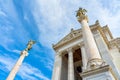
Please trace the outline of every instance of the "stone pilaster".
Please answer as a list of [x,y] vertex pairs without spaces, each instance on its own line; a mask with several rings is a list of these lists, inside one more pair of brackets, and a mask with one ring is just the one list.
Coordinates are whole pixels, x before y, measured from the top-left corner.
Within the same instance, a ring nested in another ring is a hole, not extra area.
[[15,65],[9,75],[6,80],[14,80],[14,78],[20,67],[26,55],[27,57],[28,53],[27,51],[22,51],[20,57]]
[[120,80],[120,76],[119,71],[115,65],[113,61],[112,56],[111,56],[108,48],[106,43],[105,43],[103,38],[99,32],[95,35],[96,42],[98,45],[98,47],[102,57],[109,66],[110,64],[110,66],[112,69],[114,74],[116,75],[117,79],[118,80]]
[[70,49],[67,49],[68,55],[68,80],[74,80],[74,68],[73,55],[72,48],[68,48]]

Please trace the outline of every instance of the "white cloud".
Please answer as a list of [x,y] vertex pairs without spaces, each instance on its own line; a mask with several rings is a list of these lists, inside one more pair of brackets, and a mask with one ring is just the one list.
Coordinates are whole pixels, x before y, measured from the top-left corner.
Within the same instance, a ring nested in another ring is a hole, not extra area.
[[[39,39],[42,45],[43,44],[45,46],[50,47],[52,43],[56,43],[58,41],[69,32],[71,27],[78,28],[80,28],[80,24],[78,23],[76,18],[75,15],[75,11],[80,7],[86,8],[88,11],[89,20],[90,24],[94,24],[95,20],[99,19],[98,20],[100,21],[101,25],[105,25],[108,24],[112,32],[115,36],[120,36],[120,23],[119,25],[120,19],[120,9],[119,11],[120,5],[120,1],[116,0],[108,0],[108,2],[105,0],[34,0],[34,2],[31,1],[33,5],[32,4],[33,9],[32,10],[34,18],[35,19],[40,32]],[[41,71],[34,67],[26,63],[25,62],[22,66],[21,71],[19,71],[19,75],[21,75],[23,79],[25,77],[31,79],[37,79],[34,77],[30,75],[33,75],[34,73],[34,76],[41,78],[45,80],[50,80],[44,76],[45,75],[41,73]],[[3,5],[3,7],[7,12],[5,13],[3,10],[0,10],[0,15],[6,16],[6,14],[7,13],[9,13],[8,16],[13,16],[11,17],[13,20],[17,20],[19,23],[18,16],[16,13],[16,11],[12,2],[13,1],[9,1],[7,2],[3,0],[4,1],[6,5]],[[0,63],[4,64],[5,66],[4,68],[2,65],[2,69],[10,71],[15,62],[15,61],[7,56],[0,56]],[[3,34],[0,35],[1,36],[3,36],[0,39],[3,40],[0,44],[1,45],[8,49],[7,45],[10,43],[13,43],[14,41],[5,35]],[[51,60],[45,60],[49,63],[45,66],[51,70],[52,69],[53,61]],[[13,30],[8,26],[9,28],[4,27],[4,31],[8,32],[9,30]],[[28,17],[26,13],[24,16],[24,19],[28,21]],[[17,50],[13,50],[13,52],[19,53],[21,51]],[[1,29],[0,31],[3,31],[1,27],[0,29]]]
[[[120,29],[119,25],[120,27],[119,21],[120,23],[120,14],[119,16],[120,12],[120,9],[119,11],[120,5],[120,4],[118,4],[120,1],[114,0],[109,0],[109,2],[104,0],[101,0],[101,2],[93,0],[95,1],[93,3],[92,1],[91,4],[87,4],[89,5],[87,6],[89,17],[89,21],[93,23],[93,19],[95,22],[95,19],[98,19],[100,21],[101,25],[106,25],[107,23],[109,27],[114,36],[115,37],[116,37],[120,36],[119,31],[120,33]],[[90,1],[87,2],[89,3],[91,2]]]
[[53,55],[50,55],[50,53],[45,55],[48,55],[45,57],[41,56],[43,55],[38,56],[40,55],[37,55],[34,57],[38,58],[39,62],[42,63],[43,66],[47,69],[51,71],[52,71],[53,66],[54,62]]
[[[21,23],[19,19],[18,15],[16,11],[16,9],[12,0],[11,1],[7,0],[9,1],[4,0],[0,0],[0,38],[1,42],[0,40],[0,45],[4,47],[6,50],[11,51],[10,49],[12,48],[9,46],[14,45],[15,41],[15,37],[13,36],[16,36],[16,31],[18,33],[18,30],[19,32],[20,33],[18,34],[17,35],[17,40],[20,36],[21,38],[21,34],[20,31],[18,29],[19,28],[14,25],[18,24],[16,25],[19,26],[20,26],[20,27],[21,31],[25,32],[24,31],[23,27],[21,27],[20,24],[21,26]],[[21,41],[22,43],[22,38]]]
[[3,55],[5,56],[1,55],[0,56],[0,63],[4,65],[2,67],[1,65],[1,70],[5,70],[5,72],[7,72],[11,70],[13,65],[15,64],[15,62],[11,57],[10,59],[8,55]]
[[24,17],[23,15],[24,20],[27,20],[25,21],[30,22],[27,14],[28,13],[24,13]]
[[[45,76],[40,70],[34,67],[29,64],[25,63],[23,63],[22,66],[21,65],[19,72],[18,70],[18,75],[22,77],[22,79],[24,79],[29,80],[27,79],[36,80],[40,79],[45,80],[51,80]],[[5,71],[6,72],[12,71],[11,70],[13,66],[14,66],[16,61],[14,60],[16,59],[11,58],[7,55],[1,55],[0,58],[0,63],[3,65],[0,65],[1,68],[0,69]]]
[[6,17],[7,16],[5,12],[0,9],[0,16],[2,16]]
[[[40,34],[40,42],[45,46],[51,46],[51,44],[56,42],[58,41],[65,35],[69,32],[71,27],[77,28],[81,28],[78,26],[80,26],[76,19],[75,18],[75,14],[76,8],[77,10],[79,6],[87,9],[88,11],[89,20],[90,24],[95,24],[93,23],[97,20],[99,20],[102,26],[108,24],[111,30],[115,37],[118,36],[120,36],[120,34],[118,34],[120,31],[119,24],[120,18],[119,14],[120,14],[119,6],[120,7],[119,1],[115,0],[111,0],[108,2],[103,0],[97,1],[99,0],[79,0],[81,1],[76,0],[72,1],[68,0],[65,1],[61,0],[50,0],[52,1],[46,0],[36,0],[37,5],[34,6],[34,9],[33,14],[35,18],[37,24],[39,28]],[[107,4],[108,6],[105,5]],[[112,13],[115,12],[117,13]],[[111,4],[112,3],[114,4]],[[74,26],[71,26],[72,25]]]
[[1,6],[0,5],[1,11],[3,11],[7,16],[8,17],[13,17],[11,18],[15,20],[18,21],[18,15],[16,14],[16,10],[14,4],[12,0],[8,1],[10,0],[7,1],[3,0],[0,0]]
[[[34,80],[38,80],[38,78],[44,80],[51,80],[49,79],[43,74],[42,73],[40,70],[26,63],[22,63],[24,64],[22,65],[19,72],[18,73],[20,76],[21,74],[22,79],[27,79],[28,80],[29,79]],[[33,75],[33,76],[32,77],[32,75]],[[37,77],[37,78],[36,79],[36,77]]]
[[11,51],[14,52],[18,54],[20,54],[22,52],[19,50],[14,49],[14,50]]
[[[4,25],[3,26],[1,22],[0,26],[0,30],[1,32],[0,36],[0,40],[2,40],[0,43],[0,45],[4,46],[4,49],[5,47],[8,51],[9,50],[8,47],[8,45],[14,42],[14,41],[10,36],[10,35],[13,30],[13,28],[10,24],[8,27],[7,23]],[[6,22],[7,22],[7,21],[6,20]]]
[[53,62],[55,62],[53,60],[49,60],[47,64],[46,63],[46,67],[50,70],[54,69],[53,68],[53,64],[54,66]]
[[61,38],[61,36],[62,36],[69,32],[70,31],[68,31],[71,26],[69,25],[73,25],[70,22],[70,21],[66,15],[68,15],[65,10],[61,5],[62,4],[60,0],[51,0],[53,1],[45,0],[36,0],[36,3],[39,4],[34,6],[35,8],[33,12],[33,14],[35,18],[37,24],[39,28],[40,34],[40,40],[44,46],[52,46],[50,45]]
[[52,71],[53,66],[54,62],[52,59],[48,58],[44,58],[42,59],[41,57],[41,62],[43,63],[45,67],[51,71]]

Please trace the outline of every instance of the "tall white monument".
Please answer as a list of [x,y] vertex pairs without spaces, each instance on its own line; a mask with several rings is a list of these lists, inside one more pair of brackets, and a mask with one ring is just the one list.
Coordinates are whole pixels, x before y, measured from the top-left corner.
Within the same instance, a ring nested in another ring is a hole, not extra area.
[[86,13],[87,12],[85,9],[79,8],[79,9],[76,16],[78,20],[81,24],[82,29],[78,29],[78,30],[71,29],[71,32],[56,44],[52,46],[56,52],[55,57],[54,67],[53,71],[52,80],[120,80],[120,62],[119,64],[120,58],[120,38],[118,38],[114,39],[107,25],[103,27],[101,27],[98,21],[98,19],[95,24],[94,24],[89,27],[88,23],[88,19]]
[[6,80],[14,80],[15,76],[17,73],[19,69],[22,64],[23,60],[24,60],[25,56],[28,56],[28,49],[29,51],[32,47],[32,45],[36,42],[31,40],[28,42],[27,48],[21,52],[21,53],[20,57],[11,71]]

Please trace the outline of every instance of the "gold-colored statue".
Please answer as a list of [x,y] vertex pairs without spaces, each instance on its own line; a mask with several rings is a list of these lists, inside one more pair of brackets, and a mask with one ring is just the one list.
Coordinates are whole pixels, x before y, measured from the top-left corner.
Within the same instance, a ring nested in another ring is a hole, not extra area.
[[30,40],[27,45],[27,48],[24,50],[27,51],[31,49],[33,44],[35,44],[35,41],[31,40]]
[[88,23],[88,18],[86,14],[87,10],[82,8],[78,8],[80,9],[75,12],[77,12],[76,16],[78,21],[81,23],[82,20],[87,20]]
[[77,11],[76,17],[79,17],[85,15],[85,13],[88,11],[85,9],[79,8],[78,12],[77,10],[76,13]]

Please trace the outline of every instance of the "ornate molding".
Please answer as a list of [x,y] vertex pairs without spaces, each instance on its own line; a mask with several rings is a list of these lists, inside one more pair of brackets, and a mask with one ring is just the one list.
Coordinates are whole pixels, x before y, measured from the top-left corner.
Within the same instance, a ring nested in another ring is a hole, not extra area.
[[112,40],[113,38],[112,34],[108,27],[108,25],[104,25],[106,26],[102,26],[104,27],[102,28],[103,32],[108,32]]
[[66,36],[56,44],[54,45],[53,46],[54,49],[58,48],[74,40],[78,38],[81,38],[82,36],[82,30],[80,29],[76,30],[73,30]]
[[107,65],[106,62],[101,59],[95,58],[90,60],[89,60],[87,64],[87,70],[91,70],[94,69]]
[[111,50],[113,47],[117,47],[119,50],[120,53],[120,37],[115,39],[114,39],[110,41],[109,42],[109,46]]
[[108,40],[106,35],[105,32],[108,32],[112,40],[113,38],[113,37],[107,25],[102,27],[99,25],[98,24],[98,29],[100,33],[103,38],[103,39],[110,50],[109,40]]

